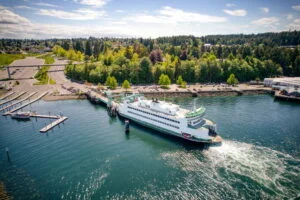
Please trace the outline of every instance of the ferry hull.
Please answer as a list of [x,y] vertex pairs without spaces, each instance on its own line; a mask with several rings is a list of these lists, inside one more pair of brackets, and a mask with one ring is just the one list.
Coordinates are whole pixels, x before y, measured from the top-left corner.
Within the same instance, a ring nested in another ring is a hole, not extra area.
[[138,119],[131,116],[126,115],[120,112],[119,111],[119,116],[127,119],[131,120],[136,123],[151,129],[154,130],[158,131],[162,133],[177,137],[181,138],[185,140],[197,143],[206,143],[210,144],[215,143],[221,143],[222,141],[221,137],[220,136],[216,136],[215,138],[211,140],[212,139],[207,140],[205,139],[201,139],[187,138],[183,136],[178,133],[162,128],[149,123],[144,121],[142,121]]

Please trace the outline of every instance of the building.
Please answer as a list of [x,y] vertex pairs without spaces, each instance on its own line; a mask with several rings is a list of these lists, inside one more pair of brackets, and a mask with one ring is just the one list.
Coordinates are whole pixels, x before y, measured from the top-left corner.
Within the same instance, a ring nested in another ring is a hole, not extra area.
[[276,88],[285,87],[296,87],[300,88],[300,77],[283,77],[279,78],[265,78],[264,81],[264,86],[272,87]]

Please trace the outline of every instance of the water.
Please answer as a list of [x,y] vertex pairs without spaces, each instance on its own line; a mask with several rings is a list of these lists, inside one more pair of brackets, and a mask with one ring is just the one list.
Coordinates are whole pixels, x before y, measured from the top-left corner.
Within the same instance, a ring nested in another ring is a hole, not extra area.
[[[273,97],[266,95],[256,96],[224,97],[206,97],[195,99],[196,106],[204,105],[207,109],[207,117],[214,120],[218,123],[218,129],[225,142],[220,146],[192,145],[181,140],[163,135],[136,125],[131,125],[131,130],[129,135],[124,134],[124,123],[118,119],[110,119],[104,107],[91,105],[87,100],[47,102],[40,101],[27,108],[46,115],[51,110],[53,115],[61,112],[69,118],[66,122],[48,133],[44,134],[39,133],[39,129],[49,123],[49,119],[32,119],[28,122],[20,122],[1,116],[0,121],[0,174],[0,181],[4,182],[9,193],[16,199],[197,199],[274,199],[295,198],[300,196],[300,152],[299,148],[300,138],[300,106],[295,103],[273,101]],[[194,98],[177,98],[171,100],[187,108],[194,108]],[[10,151],[11,163],[6,160],[5,147],[9,147]]]

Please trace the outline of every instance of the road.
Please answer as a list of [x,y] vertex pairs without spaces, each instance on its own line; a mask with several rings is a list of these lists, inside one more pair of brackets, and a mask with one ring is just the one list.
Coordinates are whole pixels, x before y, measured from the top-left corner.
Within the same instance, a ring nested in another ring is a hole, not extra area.
[[[66,84],[71,88],[72,84],[65,76],[63,71],[64,67],[60,66],[51,66],[48,73],[49,76],[57,82],[53,85],[33,85],[38,81],[33,78],[38,69],[34,67],[10,68],[12,75],[11,77],[15,80],[5,81],[0,81],[0,82],[8,85],[12,87],[17,80],[21,84],[13,86],[13,90],[18,92],[22,91],[39,92],[49,91],[49,93],[57,92],[61,94],[70,94],[70,92],[62,88],[62,85]],[[44,59],[40,59],[33,57],[26,57],[25,59],[17,60],[13,62],[10,66],[16,66],[37,65],[44,65]],[[0,79],[4,79],[8,77],[6,69],[0,72]],[[55,64],[64,64],[68,62],[65,60],[59,60],[55,59]]]

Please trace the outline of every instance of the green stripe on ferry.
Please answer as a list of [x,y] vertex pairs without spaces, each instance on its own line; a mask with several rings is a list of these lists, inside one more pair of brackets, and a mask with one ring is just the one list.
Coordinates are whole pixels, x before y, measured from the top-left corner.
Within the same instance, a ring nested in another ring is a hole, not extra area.
[[205,112],[206,109],[203,107],[201,107],[199,108],[194,111],[188,112],[190,113],[185,114],[186,117],[193,117],[201,115]]

